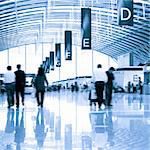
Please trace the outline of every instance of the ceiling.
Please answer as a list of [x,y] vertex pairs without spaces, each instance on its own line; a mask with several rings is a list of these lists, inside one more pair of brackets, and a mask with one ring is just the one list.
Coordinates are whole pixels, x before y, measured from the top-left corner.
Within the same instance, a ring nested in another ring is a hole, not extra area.
[[72,44],[76,45],[81,46],[81,7],[91,7],[92,29],[92,49],[106,54],[111,56],[115,58],[126,53],[133,52],[135,59],[142,63],[148,61],[150,58],[150,0],[135,0],[133,5],[134,9],[134,26],[118,26],[117,21],[117,0],[0,0],[0,51],[5,50],[14,47],[27,44],[34,43],[58,43],[56,42],[64,43],[64,30],[72,30],[73,38]]

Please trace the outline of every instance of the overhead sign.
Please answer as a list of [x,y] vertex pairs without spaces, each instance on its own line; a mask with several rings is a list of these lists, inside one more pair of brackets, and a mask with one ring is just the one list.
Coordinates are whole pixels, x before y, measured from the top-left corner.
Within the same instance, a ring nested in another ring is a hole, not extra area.
[[56,67],[61,67],[61,44],[59,43],[60,44],[55,44],[55,53],[56,63]]
[[81,26],[82,40],[82,49],[91,49],[91,9],[89,8],[81,8]]
[[50,70],[54,70],[54,52],[50,52]]
[[121,25],[126,25],[133,26],[133,0],[118,0],[118,24]]
[[50,58],[48,57],[46,57],[46,62],[45,60],[46,65],[45,70],[46,73],[49,73],[50,67]]
[[70,31],[65,31],[65,60],[72,60],[72,32]]

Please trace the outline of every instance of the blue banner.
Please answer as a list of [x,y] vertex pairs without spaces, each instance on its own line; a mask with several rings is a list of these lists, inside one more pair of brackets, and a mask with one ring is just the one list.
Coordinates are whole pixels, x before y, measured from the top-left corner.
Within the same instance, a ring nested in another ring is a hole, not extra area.
[[44,61],[42,61],[42,65],[41,66],[44,70],[45,72],[46,68],[46,62]]
[[54,52],[50,52],[50,70],[54,70]]
[[133,0],[118,0],[118,25],[124,25],[133,26]]
[[50,69],[50,58],[48,57],[46,57],[46,61],[44,62],[46,62],[46,66],[45,71],[47,73],[49,73]]
[[70,31],[65,31],[65,60],[72,60],[72,32]]
[[81,27],[82,41],[82,49],[91,49],[91,9],[89,8],[81,8]]
[[55,44],[55,53],[56,63],[56,67],[61,67],[61,44],[59,43],[60,44]]

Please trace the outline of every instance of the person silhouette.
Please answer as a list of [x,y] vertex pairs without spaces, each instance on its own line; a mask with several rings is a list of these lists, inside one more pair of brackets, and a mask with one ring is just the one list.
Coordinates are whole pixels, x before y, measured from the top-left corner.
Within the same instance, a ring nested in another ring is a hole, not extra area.
[[97,98],[97,99],[99,110],[101,110],[101,106],[103,102],[105,104],[104,100],[103,97],[104,99],[103,93],[106,81],[107,81],[107,76],[105,72],[102,68],[102,65],[100,64],[98,64],[96,69],[94,70],[92,79],[95,83],[95,87]]
[[12,72],[12,67],[11,66],[7,66],[7,71],[4,75],[4,82],[6,90],[7,96],[8,108],[9,108],[14,105],[14,99],[15,85],[15,75],[13,71]]
[[37,139],[37,144],[39,147],[43,147],[44,141],[46,137],[48,130],[45,131],[45,129],[44,116],[43,109],[38,109],[38,112],[36,118],[36,125],[34,130],[36,139]]
[[48,87],[48,82],[43,68],[40,67],[38,70],[38,73],[36,77],[35,78],[34,84],[36,89],[36,95],[37,101],[37,105],[43,107],[44,100],[45,88],[45,83],[46,83]]
[[112,98],[113,84],[113,80],[115,79],[114,76],[113,72],[116,70],[112,67],[111,66],[107,72],[106,70],[107,78],[108,78],[106,84],[106,92],[105,90],[106,96],[106,105],[108,106],[112,106],[111,101],[112,103]]
[[139,81],[138,81],[140,93],[141,95],[143,92],[143,87],[141,79],[141,77],[139,77]]
[[21,66],[19,63],[17,66],[17,71],[14,72],[16,77],[15,79],[16,89],[16,107],[19,107],[19,94],[21,94],[22,101],[22,105],[24,105],[24,96],[25,86],[26,80],[25,73],[22,69],[21,71]]
[[16,112],[16,119],[15,134],[15,138],[16,146],[16,150],[20,150],[21,148],[20,144],[24,142],[25,137],[25,133],[24,120],[24,109],[22,109],[20,122],[19,119],[19,109],[17,109]]

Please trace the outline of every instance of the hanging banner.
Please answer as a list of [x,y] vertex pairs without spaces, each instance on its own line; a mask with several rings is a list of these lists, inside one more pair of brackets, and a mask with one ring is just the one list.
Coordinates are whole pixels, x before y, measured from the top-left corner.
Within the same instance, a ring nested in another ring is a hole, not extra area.
[[91,49],[91,9],[89,8],[81,8],[81,27],[82,41],[82,49]]
[[65,60],[72,60],[72,32],[70,31],[65,31]]
[[46,68],[45,72],[48,73],[49,73],[50,67],[50,58],[48,57],[46,57]]
[[42,63],[42,68],[44,69],[44,73],[46,69],[46,62],[44,60]]
[[61,67],[61,44],[59,43],[60,44],[55,44],[55,53],[56,63],[56,67]]
[[54,52],[50,52],[50,70],[54,70]]
[[133,0],[118,0],[118,25],[124,25],[133,26]]

